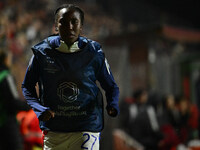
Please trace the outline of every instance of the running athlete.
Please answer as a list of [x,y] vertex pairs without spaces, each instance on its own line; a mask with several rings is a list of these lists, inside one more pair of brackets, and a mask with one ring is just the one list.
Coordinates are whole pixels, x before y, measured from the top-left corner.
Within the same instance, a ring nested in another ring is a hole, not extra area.
[[[81,150],[85,149],[92,150],[99,150],[99,145],[100,133],[103,128],[103,97],[96,83],[98,81],[103,89],[104,89],[107,103],[106,108],[108,115],[115,118],[119,113],[118,103],[119,95],[119,89],[114,79],[107,61],[103,52],[100,44],[94,41],[80,35],[83,27],[84,17],[84,12],[78,6],[70,4],[63,4],[55,12],[55,28],[59,35],[50,36],[32,47],[33,54],[34,54],[30,61],[22,86],[23,93],[28,103],[32,108],[38,117],[40,123],[40,127],[44,133],[44,150],[61,150],[65,149],[70,150]],[[36,89],[37,83],[39,87],[39,94],[37,94]]]

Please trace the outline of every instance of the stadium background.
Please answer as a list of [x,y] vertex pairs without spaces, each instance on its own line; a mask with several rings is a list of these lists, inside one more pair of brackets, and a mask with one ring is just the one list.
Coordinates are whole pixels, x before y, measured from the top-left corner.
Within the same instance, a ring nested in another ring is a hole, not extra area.
[[[193,103],[198,104],[198,98],[195,92],[195,84],[199,77],[200,73],[200,25],[199,21],[200,15],[200,2],[197,0],[184,0],[180,1],[166,0],[122,0],[71,0],[67,1],[61,0],[0,0],[0,48],[6,50],[11,51],[14,57],[13,61],[12,70],[16,80],[21,98],[23,99],[21,92],[21,84],[23,80],[28,61],[32,54],[30,47],[42,39],[54,32],[54,16],[53,12],[57,6],[63,3],[76,3],[85,10],[85,21],[83,30],[83,34],[89,38],[96,40],[101,43],[106,55],[116,80],[120,88],[120,99],[131,96],[133,91],[138,88],[146,88],[152,93],[158,96],[169,93],[186,95]],[[105,113],[105,129],[102,133],[101,149],[106,150],[110,150],[113,146],[111,141],[113,129],[118,128],[118,119],[110,119]]]

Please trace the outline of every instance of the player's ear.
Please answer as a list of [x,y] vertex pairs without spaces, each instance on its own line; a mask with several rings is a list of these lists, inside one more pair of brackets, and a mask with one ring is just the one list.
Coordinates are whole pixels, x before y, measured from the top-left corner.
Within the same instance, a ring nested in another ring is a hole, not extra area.
[[80,28],[80,36],[83,32],[83,25],[81,25]]
[[56,32],[58,32],[58,25],[57,21],[55,21],[54,26]]
[[80,28],[81,33],[82,32],[83,26],[81,23]]
[[55,31],[58,32],[58,27],[55,23]]

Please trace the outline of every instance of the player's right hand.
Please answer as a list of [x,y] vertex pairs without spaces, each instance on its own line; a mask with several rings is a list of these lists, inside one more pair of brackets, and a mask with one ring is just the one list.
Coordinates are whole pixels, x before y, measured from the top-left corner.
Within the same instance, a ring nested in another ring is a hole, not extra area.
[[39,120],[44,121],[48,121],[50,119],[55,117],[55,112],[54,112],[50,110],[45,110],[47,111],[43,112],[39,118]]

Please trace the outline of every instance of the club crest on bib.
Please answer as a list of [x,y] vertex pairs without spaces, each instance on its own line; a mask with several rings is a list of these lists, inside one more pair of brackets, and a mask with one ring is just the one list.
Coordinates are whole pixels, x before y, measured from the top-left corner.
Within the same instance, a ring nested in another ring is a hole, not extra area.
[[57,89],[57,94],[60,98],[60,100],[65,101],[63,102],[68,103],[69,101],[69,103],[73,102],[77,100],[77,96],[79,95],[79,90],[76,84],[72,82],[64,82],[60,84]]

